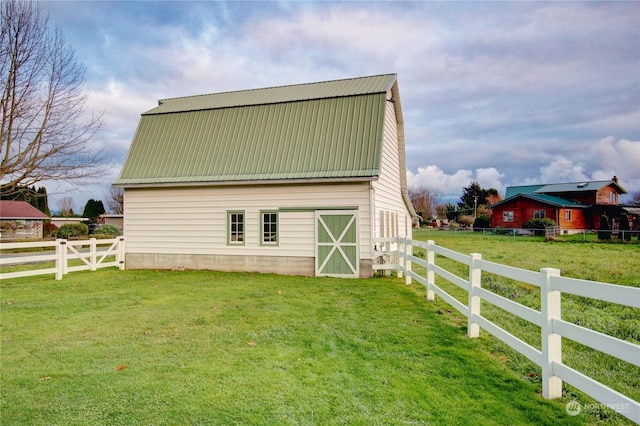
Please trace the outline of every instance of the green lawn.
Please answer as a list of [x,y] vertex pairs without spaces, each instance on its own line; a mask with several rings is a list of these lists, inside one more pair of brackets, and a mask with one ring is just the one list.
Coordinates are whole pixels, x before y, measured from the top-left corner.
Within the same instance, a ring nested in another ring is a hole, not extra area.
[[[464,254],[475,252],[483,254],[483,259],[516,267],[537,271],[543,267],[559,268],[563,276],[640,287],[640,245],[590,242],[571,242],[545,241],[544,238],[487,236],[478,233],[416,230],[413,237],[421,240],[432,239],[439,245]],[[640,345],[640,310],[629,307],[563,294],[562,299],[562,319]],[[567,339],[563,339],[563,362],[591,377],[636,400],[640,400],[640,368],[601,353]],[[534,309],[540,310],[540,292],[537,287],[517,282],[483,272],[482,286],[496,293]],[[540,328],[482,301],[481,314],[536,348],[541,349]],[[481,339],[486,343],[484,347],[501,359],[514,371],[526,380],[536,384],[540,382],[540,369],[530,361],[487,333],[481,331]],[[588,414],[595,419],[610,421],[619,415],[599,406],[593,407],[594,401],[565,383],[563,389],[565,395],[591,407]],[[468,275],[468,267],[438,256],[435,262],[465,279]],[[468,296],[466,292],[436,276],[436,283],[466,305]],[[465,326],[465,321],[454,311],[451,324]],[[424,250],[416,249],[415,254],[424,257]]]
[[539,397],[539,386],[524,380],[489,354],[478,340],[466,339],[462,329],[450,326],[449,320],[436,305],[426,304],[417,289],[396,279],[349,280],[203,272],[118,271],[114,270],[70,273],[62,282],[40,277],[2,282],[2,407],[2,425],[53,425],[324,424],[583,424],[589,417],[569,417],[565,411],[566,401],[546,401]]
[[[0,284],[1,354],[0,425],[63,425],[350,424],[372,425],[437,424],[445,425],[582,424],[630,424],[624,418],[608,410],[588,409],[576,417],[567,416],[565,405],[576,398],[584,405],[594,402],[569,387],[564,398],[550,402],[541,398],[538,368],[483,332],[480,339],[466,339],[466,321],[442,301],[425,302],[423,287],[392,278],[350,280],[189,271],[120,271],[111,268],[92,272],[73,272],[59,282],[48,276],[8,280]],[[463,253],[478,251],[487,259],[536,270],[543,266],[579,268],[583,250],[592,250],[598,264],[606,265],[606,250],[614,250],[614,256],[624,258],[638,253],[638,246],[544,243],[540,241],[489,243],[442,234],[435,242]],[[602,315],[602,307],[588,305],[598,327],[607,327],[633,341],[638,340],[638,312],[631,312],[628,321]],[[638,396],[640,374],[627,370],[627,376],[612,371],[599,381],[624,382],[624,391]],[[627,285],[637,285],[638,255],[628,263],[608,268]],[[493,280],[494,289],[535,301],[532,289],[513,290],[511,284]],[[535,341],[535,330],[516,324],[514,330]],[[593,359],[588,364],[609,367],[610,360]],[[566,264],[545,264],[557,260],[567,255]],[[591,262],[587,274],[601,274]],[[570,348],[569,360],[579,356]],[[495,312],[496,322],[506,320]],[[522,263],[537,262],[532,268]]]

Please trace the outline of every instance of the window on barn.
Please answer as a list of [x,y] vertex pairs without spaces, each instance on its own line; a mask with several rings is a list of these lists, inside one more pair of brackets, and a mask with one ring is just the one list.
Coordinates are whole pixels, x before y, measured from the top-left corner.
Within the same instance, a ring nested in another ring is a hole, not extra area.
[[228,244],[239,245],[244,245],[245,241],[245,215],[244,211],[227,211],[228,229]]
[[503,222],[514,222],[514,212],[512,211],[504,211],[503,214]]
[[610,193],[610,203],[611,203],[615,204],[617,199],[616,196],[617,195],[616,192],[612,191]]
[[545,218],[545,211],[543,210],[536,210],[534,213],[534,218],[538,219]]
[[571,210],[567,209],[566,211],[565,209],[565,221],[569,222],[571,219],[572,214]]
[[261,211],[261,219],[262,235],[261,244],[266,245],[278,245],[278,212],[272,211]]

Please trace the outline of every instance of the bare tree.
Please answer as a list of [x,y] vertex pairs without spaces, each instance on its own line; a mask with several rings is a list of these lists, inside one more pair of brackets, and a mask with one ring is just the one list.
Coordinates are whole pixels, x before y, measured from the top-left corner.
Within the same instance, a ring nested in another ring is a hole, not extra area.
[[630,194],[631,197],[630,204],[640,206],[640,191],[635,192]]
[[109,192],[106,196],[107,205],[112,213],[117,214],[123,214],[124,200],[124,192],[123,188],[117,187],[111,187]]
[[57,201],[58,211],[59,209],[59,214],[63,217],[67,217],[73,215],[73,199],[70,197],[63,197]]
[[408,191],[410,199],[417,213],[421,215],[426,220],[432,218],[436,213],[436,208],[439,203],[441,195],[439,191],[423,186],[411,188]]
[[77,63],[73,50],[67,45],[58,29],[51,31],[48,27],[48,17],[43,16],[39,2],[8,0],[0,3],[0,132],[2,143],[0,154],[0,192],[4,195],[10,194],[19,186],[30,186],[38,182],[49,180],[63,180],[67,182],[82,182],[102,175],[102,152],[96,152],[89,143],[102,124],[102,116],[87,117],[85,104],[89,93],[84,86],[84,67]]

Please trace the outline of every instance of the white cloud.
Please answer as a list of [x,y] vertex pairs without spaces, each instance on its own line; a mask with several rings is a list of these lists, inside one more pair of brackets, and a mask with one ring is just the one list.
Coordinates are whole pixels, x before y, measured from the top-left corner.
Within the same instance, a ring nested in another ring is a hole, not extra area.
[[86,62],[91,88],[90,107],[105,112],[105,127],[95,140],[120,159],[132,138],[141,113],[155,106],[159,98],[282,85],[392,72],[398,72],[405,124],[409,184],[430,186],[455,199],[472,180],[503,193],[505,185],[603,179],[618,175],[627,190],[640,190],[640,110],[637,100],[640,95],[639,74],[627,71],[640,65],[637,18],[640,2],[583,3],[399,2],[258,2],[248,9],[245,4],[212,2],[180,4],[170,2],[44,3],[53,12],[51,23],[60,24],[72,46],[79,48],[79,60]]
[[441,193],[443,199],[449,200],[459,198],[462,194],[463,188],[468,186],[471,182],[476,181],[483,188],[495,188],[503,195],[505,186],[501,180],[506,176],[494,168],[485,168],[477,169],[474,171],[462,169],[458,170],[452,174],[448,174],[436,165],[431,165],[424,167],[419,167],[416,174],[407,169],[407,178],[408,186],[413,188],[418,187],[425,187],[432,189]]

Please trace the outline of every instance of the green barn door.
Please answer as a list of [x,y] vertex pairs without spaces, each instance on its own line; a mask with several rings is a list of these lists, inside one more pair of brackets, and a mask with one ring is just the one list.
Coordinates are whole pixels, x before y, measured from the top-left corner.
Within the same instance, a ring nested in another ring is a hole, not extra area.
[[316,211],[316,276],[359,277],[358,233],[357,211]]

